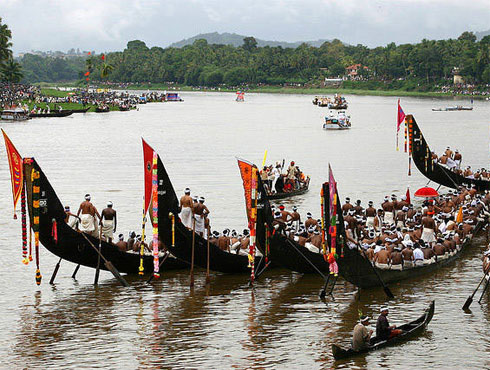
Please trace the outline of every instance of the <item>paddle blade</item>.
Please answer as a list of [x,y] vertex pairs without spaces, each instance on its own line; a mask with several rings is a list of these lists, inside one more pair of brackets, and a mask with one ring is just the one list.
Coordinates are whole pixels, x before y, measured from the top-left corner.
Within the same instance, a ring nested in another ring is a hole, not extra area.
[[386,285],[384,288],[385,294],[389,297],[387,298],[394,299],[395,297],[391,291]]
[[121,284],[122,285],[125,287],[129,287],[129,285],[126,281],[120,274],[110,261],[106,261],[105,264],[106,267]]
[[472,296],[469,296],[462,308],[464,310],[468,310],[470,306],[473,301],[473,300]]

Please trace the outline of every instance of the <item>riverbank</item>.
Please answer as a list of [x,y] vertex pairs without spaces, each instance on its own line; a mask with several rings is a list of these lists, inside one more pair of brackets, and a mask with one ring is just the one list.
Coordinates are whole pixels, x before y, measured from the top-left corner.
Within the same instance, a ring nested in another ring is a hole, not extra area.
[[[104,85],[104,88],[108,88],[116,90],[145,90],[178,91],[209,92],[228,92],[232,93],[239,90],[251,93],[291,94],[316,95],[331,95],[337,93],[344,95],[389,96],[397,96],[443,98],[454,97],[460,99],[484,99],[489,96],[481,95],[457,94],[446,92],[422,91],[391,90],[369,89],[347,88],[338,88],[330,87],[326,88],[312,87],[299,87],[267,86],[245,87],[238,88],[218,87],[196,87],[183,85],[167,84],[142,84],[120,85],[114,84],[108,86]],[[74,87],[74,84],[60,84],[53,88],[53,84],[47,88],[43,88],[43,91],[47,91],[49,96],[61,96],[56,94],[66,93],[68,92],[56,90],[56,87],[65,88]]]

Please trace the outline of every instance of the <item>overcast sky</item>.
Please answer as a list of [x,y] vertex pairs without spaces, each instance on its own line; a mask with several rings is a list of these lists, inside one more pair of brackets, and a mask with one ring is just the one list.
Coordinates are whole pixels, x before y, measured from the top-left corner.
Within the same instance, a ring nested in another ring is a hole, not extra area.
[[386,45],[391,42],[399,43],[416,42],[424,38],[432,39],[455,38],[465,30],[484,31],[490,29],[490,0],[291,0],[139,0],[0,0],[0,16],[13,32],[14,53],[36,50],[67,50],[73,47],[83,50],[110,51],[123,49],[129,40],[140,39],[150,46],[167,46],[172,43],[198,34],[217,31],[244,34],[267,40],[290,41],[338,38],[350,44],[361,43],[370,46]]

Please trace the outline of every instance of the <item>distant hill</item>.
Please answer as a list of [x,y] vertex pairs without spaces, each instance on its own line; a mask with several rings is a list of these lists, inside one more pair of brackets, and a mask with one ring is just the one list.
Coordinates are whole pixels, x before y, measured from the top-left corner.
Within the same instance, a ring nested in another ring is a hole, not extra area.
[[[194,41],[200,39],[205,39],[210,44],[217,44],[232,45],[236,47],[243,45],[243,40],[246,36],[233,33],[222,33],[215,32],[211,33],[200,34],[184,40],[171,44],[170,47],[180,48],[184,46],[193,44]],[[314,41],[305,41],[289,42],[256,39],[258,47],[267,46],[275,47],[280,46],[284,48],[295,48],[304,43],[306,43],[312,46],[319,47],[325,42],[332,40],[321,39]]]
[[488,31],[476,32],[475,33],[475,34],[477,38],[478,41],[482,39],[484,37],[490,35],[490,30],[486,30]]

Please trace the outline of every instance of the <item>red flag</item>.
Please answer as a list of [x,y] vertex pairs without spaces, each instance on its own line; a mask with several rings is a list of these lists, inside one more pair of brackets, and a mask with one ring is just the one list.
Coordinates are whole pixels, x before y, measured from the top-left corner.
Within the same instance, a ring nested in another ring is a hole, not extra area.
[[403,110],[400,105],[400,99],[398,99],[397,119],[397,124],[396,139],[397,143],[396,145],[396,149],[399,150],[398,145],[398,133],[400,129],[400,127],[405,118],[405,114]]
[[398,103],[397,118],[397,132],[399,131],[401,124],[402,123],[403,123],[405,118],[405,114],[403,110],[400,105],[400,99],[398,99]]
[[87,76],[86,81],[89,81],[89,78]]
[[21,195],[23,186],[23,163],[22,158],[17,150],[6,134],[2,129],[3,134],[5,142],[11,176],[12,190],[13,195],[14,211],[15,216],[15,211],[16,205]]
[[105,56],[103,53],[101,56],[102,61],[103,60],[105,60]]
[[407,188],[406,196],[406,200],[408,204],[411,204],[411,201],[409,188]]
[[252,169],[253,165],[249,162],[243,160],[237,159],[240,172],[243,181],[243,185],[245,194],[246,209],[247,213],[247,218],[250,224],[251,220],[252,196],[251,192],[252,186]]
[[88,55],[91,55],[91,52],[89,50]]
[[143,146],[144,162],[144,180],[145,184],[144,203],[145,206],[144,209],[146,215],[152,196],[152,186],[153,156],[154,150],[146,143],[144,139],[142,139]]
[[88,71],[83,75],[85,76],[89,76],[90,75],[90,71]]

